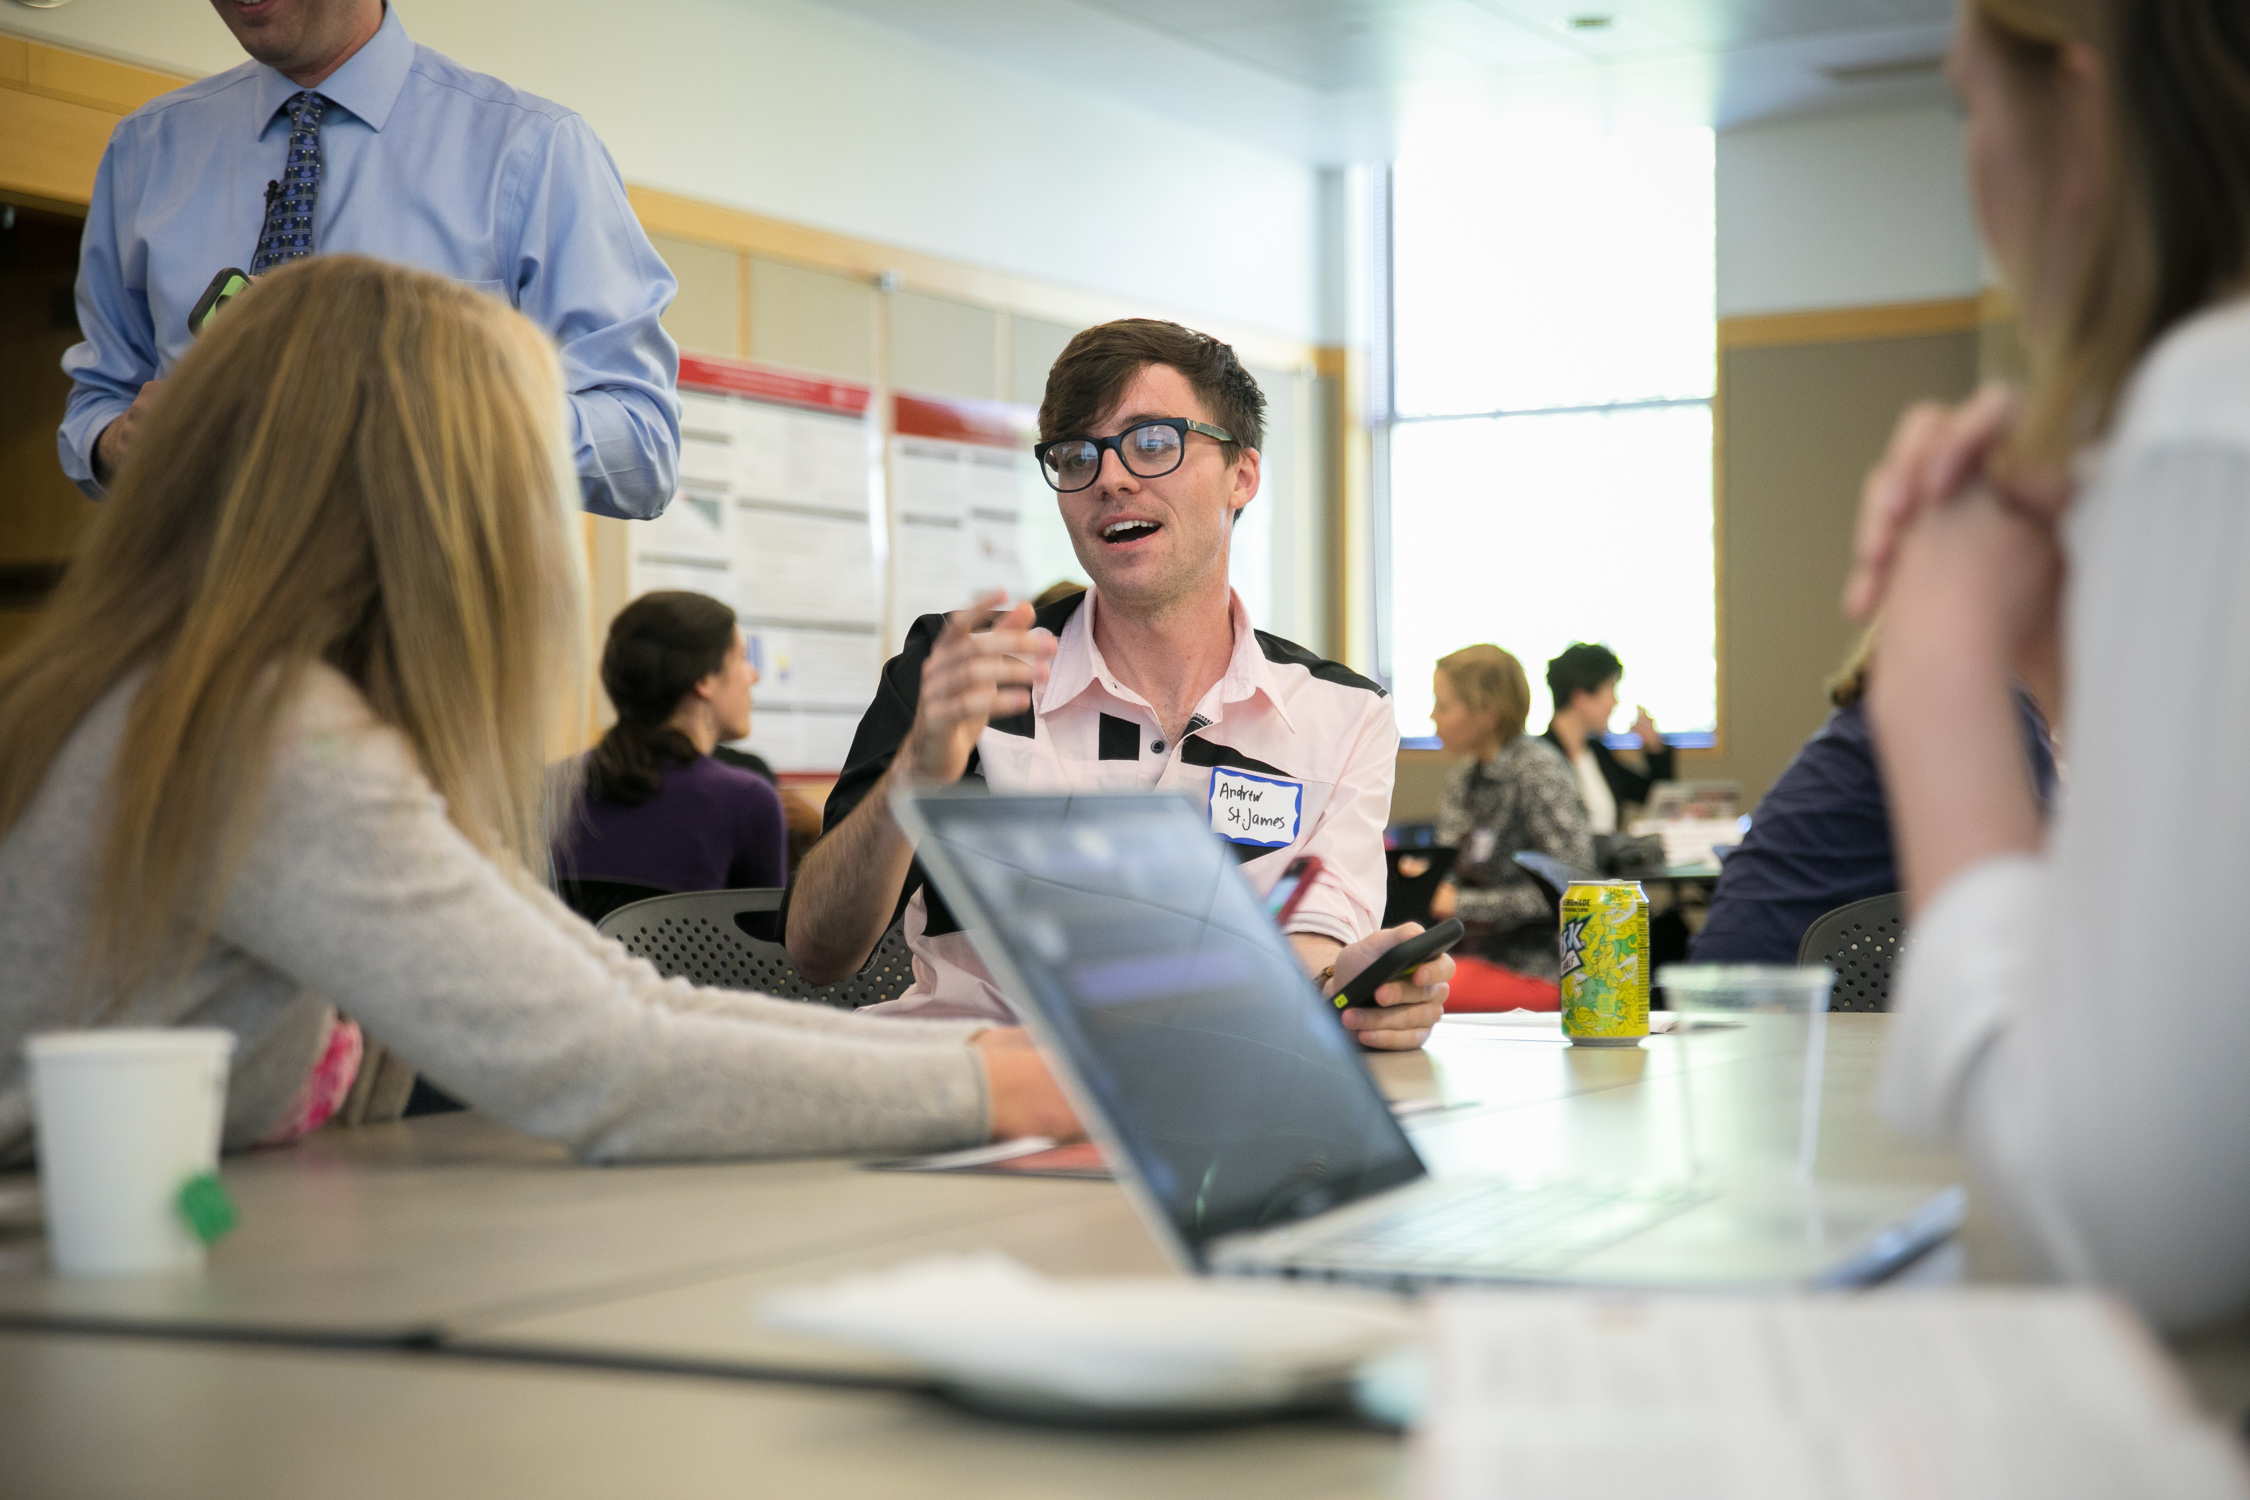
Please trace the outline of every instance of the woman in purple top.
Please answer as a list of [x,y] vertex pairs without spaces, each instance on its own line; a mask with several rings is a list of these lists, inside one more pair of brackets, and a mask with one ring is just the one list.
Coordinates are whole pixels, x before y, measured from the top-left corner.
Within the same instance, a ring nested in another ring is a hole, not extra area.
[[753,773],[722,764],[710,754],[721,740],[739,740],[750,733],[751,687],[756,682],[732,608],[693,591],[657,591],[636,598],[613,621],[602,658],[600,678],[619,718],[581,763],[585,780],[583,806],[555,848],[557,875],[566,878],[627,882],[673,892],[782,886],[786,879],[785,824],[775,787]]

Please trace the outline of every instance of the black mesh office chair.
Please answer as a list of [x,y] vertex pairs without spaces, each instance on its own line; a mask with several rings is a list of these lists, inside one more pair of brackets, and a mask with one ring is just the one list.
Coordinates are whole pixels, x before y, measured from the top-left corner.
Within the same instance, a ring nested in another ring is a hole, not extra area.
[[559,878],[556,882],[557,893],[571,909],[591,923],[599,924],[609,913],[627,904],[670,894],[666,889],[629,882],[594,879]]
[[1799,945],[1797,961],[1800,965],[1826,964],[1837,974],[1829,1005],[1833,1012],[1887,1012],[1892,976],[1905,931],[1900,895],[1889,893],[1847,904],[1820,917],[1807,930]]
[[[1388,928],[1408,922],[1429,924],[1431,903],[1439,887],[1450,874],[1459,852],[1452,847],[1429,847],[1388,849],[1386,904],[1381,926]],[[1404,870],[1417,870],[1416,874],[1405,874]]]
[[697,984],[762,993],[852,1009],[897,997],[910,987],[914,975],[900,925],[893,924],[857,975],[828,985],[811,986],[798,975],[780,943],[752,935],[746,926],[771,926],[758,918],[779,911],[783,893],[776,888],[664,895],[618,908],[598,923],[599,932],[622,942],[629,952],[648,959],[666,977],[684,977]]
[[1514,852],[1512,859],[1527,874],[1546,897],[1550,906],[1550,914],[1559,919],[1562,900],[1569,885],[1576,881],[1595,878],[1574,870],[1563,861],[1539,851],[1526,850]]

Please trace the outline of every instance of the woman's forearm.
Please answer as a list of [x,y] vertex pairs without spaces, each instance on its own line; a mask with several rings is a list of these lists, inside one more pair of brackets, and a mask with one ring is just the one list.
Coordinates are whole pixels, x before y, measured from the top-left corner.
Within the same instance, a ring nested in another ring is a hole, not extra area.
[[1910,629],[1887,630],[1871,683],[1870,701],[1909,917],[1958,874],[1994,856],[2038,850],[2042,828],[2024,757],[2004,647],[1982,638],[1971,620],[1928,621]]

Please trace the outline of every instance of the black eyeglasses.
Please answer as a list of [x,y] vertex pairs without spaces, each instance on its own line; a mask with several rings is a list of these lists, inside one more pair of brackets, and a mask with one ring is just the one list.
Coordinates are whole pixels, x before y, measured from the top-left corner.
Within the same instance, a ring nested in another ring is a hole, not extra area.
[[1099,475],[1104,450],[1115,451],[1126,470],[1139,478],[1157,478],[1175,471],[1184,460],[1185,438],[1189,432],[1200,433],[1223,443],[1234,443],[1234,437],[1224,429],[1188,419],[1172,418],[1144,421],[1114,436],[1102,438],[1063,438],[1037,444],[1033,452],[1048,483],[1059,493],[1070,493],[1090,487]]

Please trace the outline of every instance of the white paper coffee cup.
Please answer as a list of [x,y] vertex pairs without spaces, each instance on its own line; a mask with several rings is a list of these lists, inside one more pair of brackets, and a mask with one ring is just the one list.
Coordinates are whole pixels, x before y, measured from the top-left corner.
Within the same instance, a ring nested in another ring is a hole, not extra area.
[[180,1192],[192,1178],[216,1170],[224,1120],[227,1077],[235,1036],[224,1029],[110,1030],[35,1035],[27,1042],[45,1217],[52,1266],[64,1276],[119,1276],[201,1268],[205,1248],[180,1211]]

